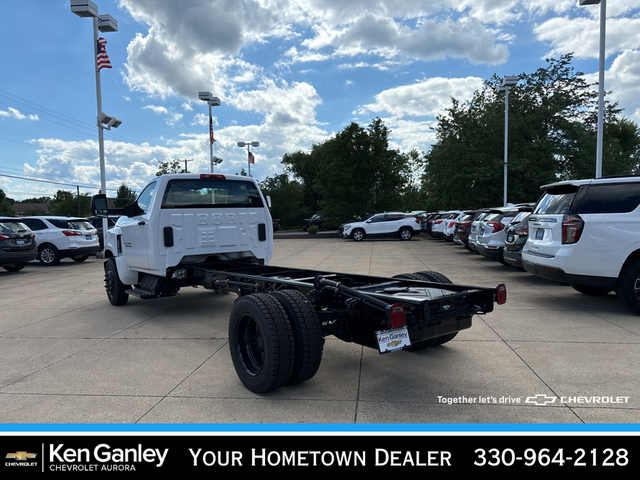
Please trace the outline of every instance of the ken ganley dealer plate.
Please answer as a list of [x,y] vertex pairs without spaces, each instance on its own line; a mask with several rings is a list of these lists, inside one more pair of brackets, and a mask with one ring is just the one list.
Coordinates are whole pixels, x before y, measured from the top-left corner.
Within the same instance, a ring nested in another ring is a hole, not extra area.
[[376,332],[377,339],[380,353],[386,353],[402,349],[411,345],[407,328],[406,326],[401,328],[381,331]]

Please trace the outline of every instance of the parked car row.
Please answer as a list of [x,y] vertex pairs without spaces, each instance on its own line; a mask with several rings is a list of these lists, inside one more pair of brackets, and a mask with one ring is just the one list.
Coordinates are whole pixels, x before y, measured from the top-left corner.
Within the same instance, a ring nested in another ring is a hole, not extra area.
[[463,212],[438,212],[427,214],[421,227],[433,237],[448,240],[448,236],[440,231],[447,222],[456,221],[456,227],[452,241],[486,257],[493,258],[508,266],[514,266],[537,276],[571,286],[578,292],[588,295],[606,295],[614,291],[623,305],[633,313],[640,314],[640,176],[616,176],[558,182],[542,186],[542,195],[535,204],[514,205]]
[[431,213],[426,215],[422,221],[422,229],[435,238],[439,238],[459,244],[471,251],[479,253],[486,257],[495,259],[504,264],[511,264],[505,258],[505,252],[512,246],[507,244],[507,238],[511,242],[514,237],[508,237],[509,229],[517,224],[521,226],[531,211],[533,204],[518,204],[500,207],[461,211],[457,210]]
[[12,271],[22,270],[28,261],[37,260],[44,265],[56,265],[64,258],[70,258],[80,263],[101,250],[98,231],[87,218],[75,217],[47,216],[34,216],[17,218],[10,217],[0,218],[0,264],[5,270]]

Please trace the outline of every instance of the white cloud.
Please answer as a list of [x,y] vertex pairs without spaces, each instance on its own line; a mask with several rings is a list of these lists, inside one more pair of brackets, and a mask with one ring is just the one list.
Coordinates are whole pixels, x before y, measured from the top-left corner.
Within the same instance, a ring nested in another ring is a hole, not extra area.
[[409,116],[414,117],[434,117],[444,112],[446,108],[450,106],[452,97],[465,100],[471,99],[475,91],[481,89],[483,80],[477,77],[451,78],[436,77],[423,80],[413,84],[396,87],[386,90],[375,96],[375,103],[365,105],[359,109],[361,113],[368,111],[375,112],[385,112],[395,117]]
[[25,120],[38,121],[40,117],[36,114],[32,114],[26,115],[21,112],[17,109],[9,106],[7,110],[0,110],[0,117],[13,118],[19,120]]

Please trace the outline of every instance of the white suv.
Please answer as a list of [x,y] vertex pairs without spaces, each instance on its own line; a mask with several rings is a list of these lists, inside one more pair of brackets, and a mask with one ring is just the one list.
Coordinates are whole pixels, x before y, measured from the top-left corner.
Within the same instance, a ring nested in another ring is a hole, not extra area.
[[89,222],[86,218],[53,216],[37,216],[35,217],[23,217],[19,220],[28,226],[36,236],[36,240],[38,247],[38,260],[45,265],[57,265],[62,258],[71,258],[77,262],[85,261],[90,255],[100,251],[98,232]]
[[387,212],[373,215],[361,222],[351,222],[342,226],[342,235],[346,238],[351,238],[356,241],[361,241],[366,237],[398,237],[403,240],[410,240],[412,237],[421,233],[421,226],[420,221],[415,215],[399,212]]
[[544,192],[529,218],[529,236],[522,252],[523,268],[541,277],[569,284],[582,293],[601,296],[614,290],[623,304],[634,313],[640,313],[640,177],[606,177],[597,179],[559,182],[541,187]]

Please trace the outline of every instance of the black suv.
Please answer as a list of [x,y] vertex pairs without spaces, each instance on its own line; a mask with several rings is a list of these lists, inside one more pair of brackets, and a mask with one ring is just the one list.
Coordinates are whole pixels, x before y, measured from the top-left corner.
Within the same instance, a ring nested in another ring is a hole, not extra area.
[[0,220],[0,265],[6,270],[12,272],[21,270],[30,261],[35,260],[38,254],[35,239],[35,234],[23,223],[17,219],[3,216]]

